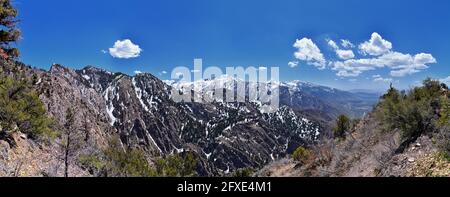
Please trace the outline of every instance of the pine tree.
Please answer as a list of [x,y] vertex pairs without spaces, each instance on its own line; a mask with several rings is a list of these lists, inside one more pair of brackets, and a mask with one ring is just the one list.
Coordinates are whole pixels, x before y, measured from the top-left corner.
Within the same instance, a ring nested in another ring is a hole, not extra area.
[[83,136],[80,135],[79,129],[76,124],[77,120],[75,114],[76,108],[71,108],[69,107],[66,112],[65,122],[63,131],[62,132],[62,141],[61,145],[63,154],[64,168],[64,176],[67,177],[69,176],[69,169],[71,161],[76,157],[78,153],[82,146]]
[[334,130],[334,136],[337,138],[345,138],[346,133],[349,132],[350,128],[350,120],[347,116],[343,115],[341,115],[337,118],[336,122],[336,126]]
[[68,177],[69,160],[69,156],[71,147],[71,141],[72,141],[71,137],[71,133],[74,132],[75,116],[74,118],[73,110],[70,108],[68,108],[66,114],[66,122],[64,128],[65,126],[65,135],[64,152],[64,176],[67,177]]
[[24,81],[19,80],[15,80],[11,78],[2,76],[0,75],[0,124],[3,128],[11,131],[16,130],[16,126],[22,133],[26,134],[30,137],[35,139],[42,136],[54,137],[55,133],[51,127],[53,121],[46,116],[46,110],[44,105],[35,91],[31,90]]
[[17,42],[20,38],[21,34],[20,30],[17,29],[17,22],[16,18],[18,14],[17,10],[13,7],[10,0],[0,0],[0,57],[6,59],[11,58],[15,58],[19,56],[19,50],[11,46],[11,43]]

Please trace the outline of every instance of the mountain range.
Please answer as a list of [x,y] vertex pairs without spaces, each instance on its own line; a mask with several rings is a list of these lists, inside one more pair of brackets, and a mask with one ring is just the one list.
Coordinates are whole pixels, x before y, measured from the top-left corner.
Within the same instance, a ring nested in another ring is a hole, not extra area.
[[[170,93],[173,88],[190,87],[195,83],[211,83],[211,79],[185,84],[163,81],[148,73],[143,73],[132,76],[121,73],[114,73],[91,66],[77,71],[54,63],[49,71],[35,69],[18,62],[1,61],[1,68],[16,68],[8,75],[17,77],[19,73],[29,76],[36,76],[38,80],[32,85],[45,105],[48,115],[56,120],[57,128],[63,128],[65,123],[65,113],[68,108],[75,108],[77,130],[84,140],[78,155],[95,152],[108,144],[108,139],[113,135],[118,135],[123,146],[143,149],[150,160],[159,156],[188,151],[194,152],[201,160],[197,171],[200,176],[222,176],[246,167],[260,168],[269,163],[286,156],[294,151],[297,147],[315,144],[322,137],[331,133],[330,123],[340,114],[347,114],[353,117],[361,117],[370,110],[380,95],[369,93],[354,93],[298,81],[286,83],[278,83],[280,92],[280,108],[274,113],[263,113],[258,103],[248,102],[240,103],[236,102],[232,103],[217,101],[210,103],[176,103],[170,97]],[[23,154],[12,156],[0,166],[1,174],[10,175],[19,161],[29,163],[31,167],[24,169],[26,175],[37,176],[43,174],[54,176],[61,175],[59,152],[50,146],[39,149],[47,161],[25,156],[30,154]],[[71,172],[73,176],[85,176],[90,174],[73,159]],[[246,83],[249,87],[252,83],[228,77],[223,77],[213,80],[222,80],[225,90],[231,83]],[[22,136],[22,140],[29,148],[32,140]],[[14,153],[13,148],[5,146],[6,155]],[[34,151],[26,147],[22,152]]]

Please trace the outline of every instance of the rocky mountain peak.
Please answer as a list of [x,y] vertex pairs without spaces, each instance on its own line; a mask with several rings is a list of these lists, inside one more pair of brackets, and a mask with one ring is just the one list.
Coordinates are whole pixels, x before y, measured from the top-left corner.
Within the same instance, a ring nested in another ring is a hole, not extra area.
[[[250,167],[258,168],[272,161],[285,156],[301,145],[307,146],[316,143],[319,138],[328,128],[315,118],[317,117],[303,110],[305,105],[283,105],[277,112],[269,114],[262,113],[258,104],[249,102],[239,103],[218,102],[206,103],[176,103],[171,99],[170,90],[179,86],[179,84],[167,84],[151,74],[141,73],[131,76],[120,73],[114,73],[91,66],[78,70],[67,68],[55,63],[48,72],[35,70],[29,71],[38,73],[44,83],[39,84],[37,88],[42,89],[40,97],[45,104],[50,117],[64,117],[67,108],[71,107],[77,110],[76,116],[78,128],[86,128],[81,135],[86,136],[86,144],[83,150],[87,152],[100,149],[108,142],[109,137],[116,134],[120,136],[120,141],[124,146],[142,149],[151,160],[159,156],[188,151],[193,151],[201,160],[200,175],[224,175],[241,168]],[[203,87],[217,83],[222,88],[231,88],[237,83],[243,83],[252,88],[251,83],[231,77],[220,77],[213,80],[205,80],[193,83],[201,83]],[[305,98],[300,96],[303,92],[296,94],[281,95],[287,98]],[[64,124],[64,118],[57,118],[61,128]],[[311,96],[311,101],[318,99]]]

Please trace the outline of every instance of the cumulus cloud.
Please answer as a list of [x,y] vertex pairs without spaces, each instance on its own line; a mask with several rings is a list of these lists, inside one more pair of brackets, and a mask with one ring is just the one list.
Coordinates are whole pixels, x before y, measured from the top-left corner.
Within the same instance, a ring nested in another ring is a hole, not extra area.
[[338,49],[340,50],[336,50],[336,54],[337,54],[339,58],[345,60],[352,59],[356,56],[355,55],[352,50],[344,50]]
[[421,53],[414,55],[397,52],[392,50],[392,43],[382,38],[379,34],[375,32],[372,35],[370,40],[363,43],[359,46],[361,54],[371,55],[373,57],[358,59],[354,59],[354,54],[350,59],[351,53],[346,61],[338,61],[332,63],[332,69],[337,71],[337,75],[343,77],[353,77],[358,76],[365,71],[374,70],[378,68],[386,68],[390,69],[390,75],[394,77],[402,77],[416,73],[417,73],[428,68],[428,64],[432,64],[437,62],[435,58],[431,54]]
[[[336,75],[340,77],[359,77],[363,72],[384,68],[389,69],[391,77],[402,77],[423,71],[429,67],[429,64],[438,63],[432,54],[426,53],[410,54],[398,52],[393,49],[393,44],[389,41],[384,39],[381,35],[376,32],[374,32],[369,40],[358,45],[358,53],[354,53],[352,49],[356,46],[348,40],[342,39],[340,45],[328,38],[327,42],[328,46],[332,48],[339,60],[331,61],[326,60],[318,47],[311,39],[305,38],[296,41],[294,47],[298,49],[294,54],[297,60],[287,63],[291,67],[298,67],[299,61],[303,61],[320,69],[330,68],[332,70],[336,71]],[[376,78],[376,81],[388,80],[391,78]]]
[[293,68],[298,66],[299,62],[297,61],[290,61],[288,64],[289,67]]
[[376,32],[375,32],[371,35],[371,39],[359,45],[359,48],[362,53],[366,55],[366,54],[374,56],[377,56],[385,54],[389,52],[392,48],[392,43],[382,38],[382,36]]
[[390,83],[394,80],[391,78],[384,78],[380,75],[373,75],[372,77],[374,82]]
[[430,54],[421,53],[414,56],[412,56],[408,54],[404,54],[396,52],[393,52],[383,57],[382,61],[385,61],[387,66],[393,69],[390,74],[395,77],[401,77],[412,74],[417,73],[428,68],[427,64],[431,64],[437,62],[435,58]]
[[111,56],[115,58],[126,59],[139,57],[142,50],[138,45],[134,44],[131,40],[127,39],[123,40],[120,40],[116,41],[113,47],[114,48],[109,48],[109,52]]
[[359,60],[352,59],[350,60],[333,62],[332,65],[332,70],[333,70],[337,71],[336,75],[340,77],[356,77],[363,73],[363,72],[371,70],[373,70],[376,68],[368,61],[363,59]]
[[336,42],[332,40],[328,40],[328,45],[334,50],[336,54],[339,58],[340,59],[345,60],[352,59],[356,56],[355,55],[352,50],[344,50],[340,49],[340,48],[336,43]]
[[312,65],[316,67],[321,70],[325,69],[326,63],[326,61],[323,54],[322,54],[320,50],[317,46],[312,40],[307,38],[304,38],[300,40],[297,39],[293,47],[297,49],[297,50],[294,54],[295,58],[299,60],[307,62],[307,64]]
[[390,52],[379,57],[364,59],[354,59],[343,61],[334,62],[332,69],[338,71],[337,75],[343,77],[352,76],[352,77],[360,75],[362,72],[386,67],[391,69],[390,75],[394,77],[401,77],[419,72],[423,70],[428,68],[427,64],[436,63],[436,59],[430,54],[421,53],[414,56],[397,52]]

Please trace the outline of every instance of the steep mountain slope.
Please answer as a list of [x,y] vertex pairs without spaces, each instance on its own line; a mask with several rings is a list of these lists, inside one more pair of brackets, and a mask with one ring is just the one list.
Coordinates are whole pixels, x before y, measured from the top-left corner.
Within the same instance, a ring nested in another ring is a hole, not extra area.
[[[6,70],[12,76],[25,75],[36,79],[34,86],[46,106],[49,115],[56,120],[56,129],[62,129],[65,123],[65,114],[68,107],[76,109],[75,118],[76,132],[82,139],[80,147],[70,162],[73,169],[79,166],[77,156],[98,151],[105,147],[112,135],[119,134],[124,146],[144,149],[150,161],[157,156],[186,151],[194,151],[201,159],[198,171],[200,175],[225,175],[239,168],[250,167],[259,168],[271,161],[285,156],[300,145],[315,143],[323,129],[319,124],[307,118],[304,114],[287,107],[280,108],[278,112],[273,114],[263,114],[257,105],[253,103],[226,103],[218,102],[206,104],[194,103],[176,103],[171,100],[169,93],[172,87],[164,83],[150,74],[141,74],[134,76],[129,76],[119,73],[112,73],[93,67],[87,67],[81,70],[74,70],[54,64],[48,72],[31,68],[19,63],[2,62],[2,67],[15,68]],[[61,170],[52,170],[61,165],[61,154],[57,149],[44,146],[54,152],[52,160],[55,165],[34,173],[35,177],[44,174],[52,176],[61,176]],[[87,173],[73,173],[72,176],[82,176]],[[27,139],[31,144],[33,140]]]
[[[76,72],[80,73],[80,79],[88,86],[94,87],[103,96],[110,123],[120,134],[122,142],[130,146],[145,147],[152,156],[179,152],[188,149],[193,149],[206,161],[214,167],[210,169],[205,169],[207,174],[218,174],[232,171],[236,169],[250,166],[259,167],[279,156],[283,156],[294,147],[299,144],[312,143],[318,138],[320,126],[287,109],[290,113],[288,118],[296,122],[289,127],[271,124],[281,121],[279,118],[261,114],[256,106],[250,103],[213,103],[209,104],[189,103],[176,103],[171,100],[169,93],[172,88],[150,74],[139,74],[133,77],[121,74],[114,74],[92,68],[87,68]],[[278,113],[286,113],[284,110]]]

